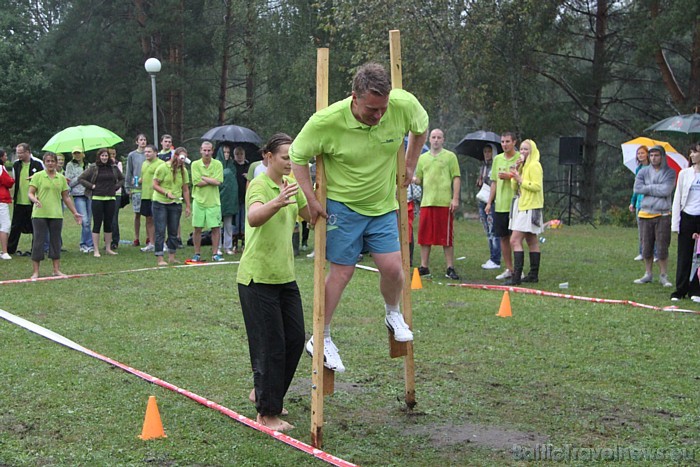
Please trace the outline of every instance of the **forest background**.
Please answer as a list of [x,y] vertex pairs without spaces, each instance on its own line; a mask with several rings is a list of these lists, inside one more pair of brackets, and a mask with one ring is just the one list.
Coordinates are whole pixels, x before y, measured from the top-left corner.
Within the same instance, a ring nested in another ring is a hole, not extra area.
[[[186,145],[196,156],[201,135],[212,126],[232,123],[252,128],[264,139],[279,130],[295,135],[315,109],[315,64],[317,47],[330,47],[330,102],[347,97],[354,68],[369,60],[389,63],[388,30],[401,29],[404,88],[417,95],[431,117],[431,127],[445,129],[448,149],[454,147],[464,135],[475,130],[514,131],[522,138],[533,138],[541,148],[549,216],[561,215],[566,210],[569,167],[557,164],[560,136],[584,137],[584,164],[572,168],[574,206],[595,222],[624,224],[633,220],[627,209],[634,175],[622,165],[620,143],[644,134],[644,128],[665,117],[698,111],[700,103],[700,3],[695,0],[445,0],[410,1],[360,0],[114,0],[0,0],[0,145],[11,148],[20,142],[30,142],[36,155],[53,134],[69,125],[96,124],[109,128],[124,138],[118,152],[126,156],[137,133],[151,134],[151,81],[144,69],[145,60],[154,56],[164,64],[157,78],[159,134],[172,133],[176,145]],[[466,210],[473,206],[478,162],[460,157],[465,180],[462,199]],[[671,142],[682,154],[697,136],[663,133],[654,136]]]

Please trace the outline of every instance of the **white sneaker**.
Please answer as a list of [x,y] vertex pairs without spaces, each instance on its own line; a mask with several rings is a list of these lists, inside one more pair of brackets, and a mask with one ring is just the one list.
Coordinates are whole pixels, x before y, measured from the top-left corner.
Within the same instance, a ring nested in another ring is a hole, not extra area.
[[79,251],[82,253],[88,253],[89,251],[87,246],[83,245],[82,244],[79,248]]
[[645,274],[642,278],[634,280],[633,282],[636,284],[642,284],[651,283],[653,280],[653,276],[650,274]]
[[[329,369],[339,373],[345,372],[345,368],[339,355],[337,348],[330,338],[324,338],[324,366]],[[305,350],[309,356],[313,356],[313,337],[306,343]]]
[[504,280],[512,277],[512,272],[510,269],[506,269],[504,272],[497,276],[496,277],[497,280]]
[[700,303],[700,296],[691,296],[691,300],[696,303]]
[[487,262],[481,265],[481,268],[488,270],[495,269],[500,269],[501,265],[494,263],[490,258]]
[[408,326],[405,322],[402,313],[398,312],[391,312],[385,315],[385,323],[387,327],[392,333],[394,335],[394,339],[398,342],[408,342],[413,341],[413,334]]
[[634,259],[634,261],[639,261],[643,260],[643,256],[641,254],[637,255]]
[[661,274],[659,278],[659,280],[662,286],[665,287],[670,287],[673,285],[669,280],[667,274]]
[[153,244],[149,243],[144,247],[140,249],[140,251],[145,252],[149,252],[154,251],[155,248]]
[[0,259],[5,260],[10,260],[13,258],[6,252],[2,252],[4,253],[0,254]]
[[312,253],[306,255],[307,258],[314,258],[315,256],[315,251],[310,252]]

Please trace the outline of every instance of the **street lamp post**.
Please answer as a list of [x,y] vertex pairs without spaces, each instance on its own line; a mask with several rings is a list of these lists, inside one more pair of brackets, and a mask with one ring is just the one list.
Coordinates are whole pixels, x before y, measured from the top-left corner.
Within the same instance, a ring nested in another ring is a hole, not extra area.
[[157,117],[156,94],[156,75],[161,69],[161,63],[158,59],[154,58],[149,58],[145,63],[145,68],[151,77],[152,89],[152,101],[153,123],[153,132],[154,138],[153,143],[157,148],[158,142]]

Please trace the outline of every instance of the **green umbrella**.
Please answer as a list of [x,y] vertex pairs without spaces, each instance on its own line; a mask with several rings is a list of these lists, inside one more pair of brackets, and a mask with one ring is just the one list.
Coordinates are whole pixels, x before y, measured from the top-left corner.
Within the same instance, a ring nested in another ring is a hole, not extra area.
[[94,125],[83,125],[79,126],[69,127],[55,134],[45,145],[41,150],[57,153],[70,153],[76,148],[81,148],[83,152],[104,147],[111,147],[123,141],[124,140],[111,131],[102,127]]

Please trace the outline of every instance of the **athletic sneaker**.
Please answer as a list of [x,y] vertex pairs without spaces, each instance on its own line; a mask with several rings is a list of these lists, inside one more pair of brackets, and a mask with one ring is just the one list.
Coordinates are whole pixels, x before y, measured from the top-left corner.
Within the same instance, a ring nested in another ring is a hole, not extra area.
[[387,327],[392,333],[394,335],[394,339],[399,342],[408,342],[413,341],[413,334],[404,320],[402,313],[398,312],[391,312],[385,316],[385,323]]
[[226,260],[220,254],[216,254],[212,256],[212,261],[217,262],[221,262]]
[[155,248],[153,244],[149,243],[146,246],[140,249],[143,252],[150,252],[155,250]]
[[10,260],[13,258],[6,252],[4,252],[0,254],[0,259],[5,260]]
[[663,287],[670,287],[673,285],[669,280],[667,274],[661,274],[659,278],[659,281]]
[[86,245],[82,245],[79,247],[79,251],[82,253],[88,253],[88,247]]
[[223,256],[222,250],[220,249],[218,249],[215,254],[219,256]]
[[[335,345],[330,338],[324,338],[324,366],[329,369],[336,372],[341,373],[345,371],[345,368],[339,355],[337,347]],[[313,357],[313,336],[306,344],[305,349],[308,355]]]
[[495,269],[500,269],[500,264],[498,264],[489,259],[487,262],[481,265],[481,268],[488,270]]
[[651,283],[653,280],[653,276],[650,274],[645,274],[642,278],[634,280],[633,282],[636,284],[640,284]]
[[643,260],[643,256],[641,254],[637,255],[634,259],[634,261],[639,261]]
[[428,267],[424,267],[420,266],[418,269],[419,275],[422,276],[429,276],[431,275],[430,271]]
[[232,249],[229,249],[225,250],[226,255],[234,255],[235,253]]
[[445,274],[445,277],[454,280],[460,280],[460,278],[453,267],[448,267]]
[[91,247],[87,247],[87,252],[90,253],[94,252],[94,247],[90,246]]
[[312,253],[306,255],[307,258],[315,258],[315,251],[310,252]]
[[191,261],[195,262],[199,262],[201,259],[201,255],[199,254],[194,254],[192,258],[191,257]]
[[497,276],[496,277],[497,280],[503,280],[508,279],[512,277],[512,272],[510,269],[506,269],[505,271]]

